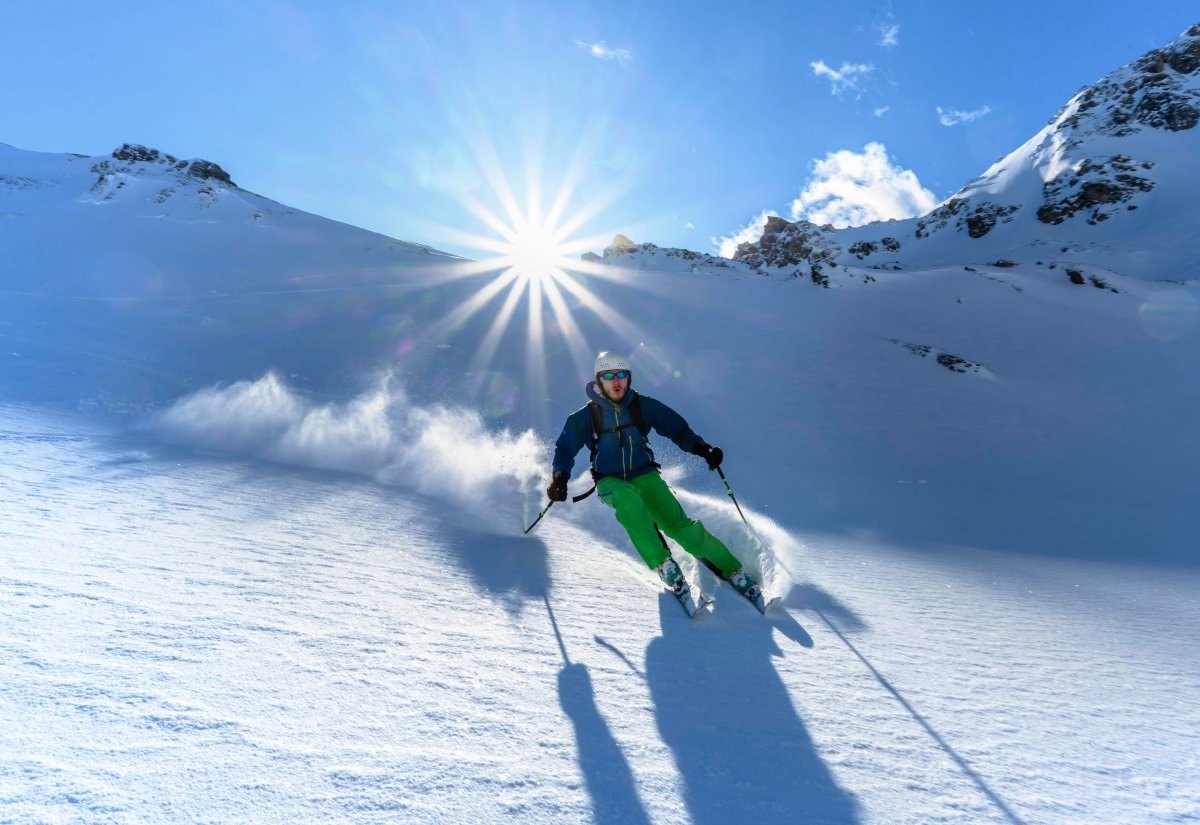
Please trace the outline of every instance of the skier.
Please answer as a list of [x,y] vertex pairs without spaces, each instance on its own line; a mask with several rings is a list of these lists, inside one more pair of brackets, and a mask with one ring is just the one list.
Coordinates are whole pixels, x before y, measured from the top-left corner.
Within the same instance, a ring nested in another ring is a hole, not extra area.
[[711,471],[721,465],[724,452],[702,440],[679,414],[661,402],[630,390],[632,368],[624,357],[614,352],[601,352],[594,364],[595,380],[585,386],[589,403],[569,415],[557,440],[550,484],[546,492],[551,501],[566,501],[568,480],[578,451],[586,444],[591,450],[592,475],[601,501],[614,509],[617,520],[624,527],[642,559],[687,608],[691,590],[659,531],[668,535],[762,610],[762,590],[727,547],[697,520],[689,519],[658,471],[647,437],[651,427],[684,450],[704,458]]

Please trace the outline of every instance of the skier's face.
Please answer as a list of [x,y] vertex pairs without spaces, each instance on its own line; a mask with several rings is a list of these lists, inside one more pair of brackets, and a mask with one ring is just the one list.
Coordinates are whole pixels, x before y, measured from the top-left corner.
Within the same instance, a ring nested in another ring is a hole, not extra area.
[[[615,402],[619,402],[625,397],[632,377],[627,369],[613,373],[602,373],[597,376],[605,396]],[[612,375],[612,378],[605,378],[605,375]],[[625,377],[618,377],[623,373]]]

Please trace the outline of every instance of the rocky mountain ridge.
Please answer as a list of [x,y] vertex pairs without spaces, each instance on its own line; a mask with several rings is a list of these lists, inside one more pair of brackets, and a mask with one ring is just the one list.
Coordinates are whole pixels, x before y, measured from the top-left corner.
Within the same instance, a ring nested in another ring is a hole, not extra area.
[[222,189],[241,189],[232,180],[230,175],[216,163],[204,159],[182,160],[158,150],[139,145],[126,143],[112,153],[110,158],[96,162],[89,170],[98,176],[89,190],[101,200],[112,200],[135,179],[148,175],[163,175],[175,183],[161,188],[149,199],[154,203],[164,203],[182,187],[197,187],[201,206],[210,206],[218,197]]
[[[1077,92],[1037,134],[927,213],[914,218],[842,229],[769,216],[759,241],[740,245],[730,265],[714,263],[684,249],[666,253],[696,269],[714,266],[761,274],[806,277],[823,286],[875,280],[862,272],[916,269],[953,265],[1020,264],[1073,267],[1099,266],[1113,273],[1152,280],[1200,279],[1200,218],[1190,182],[1200,178],[1200,34],[1200,22],[1166,46],[1152,50]],[[634,259],[647,244],[616,244],[595,259],[624,267],[645,262]]]

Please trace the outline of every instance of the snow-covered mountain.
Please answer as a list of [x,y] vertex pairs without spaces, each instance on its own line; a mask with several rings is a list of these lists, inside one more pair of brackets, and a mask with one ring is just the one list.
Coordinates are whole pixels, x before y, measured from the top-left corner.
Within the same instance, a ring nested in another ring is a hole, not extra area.
[[[1153,50],[1078,92],[1038,133],[922,217],[838,230],[772,216],[759,242],[743,244],[733,259],[756,272],[810,277],[823,285],[870,282],[878,271],[910,270],[955,265],[1021,264],[1042,272],[1046,278],[1110,281],[1114,275],[1164,281],[1179,281],[1200,278],[1200,214],[1195,207],[1194,183],[1200,176],[1200,23],[1164,47]],[[639,266],[634,256],[646,245],[624,244],[606,249],[605,260]],[[705,269],[715,263],[682,249],[667,257]]]
[[[328,378],[343,387],[361,381],[386,358],[377,335],[360,336],[367,303],[352,307],[337,303],[351,285],[364,290],[418,288],[445,277],[464,261],[420,244],[407,243],[296,210],[237,187],[221,166],[206,160],[182,160],[146,146],[123,145],[107,157],[31,152],[0,144],[0,247],[4,260],[0,298],[23,322],[19,333],[10,328],[9,367],[0,374],[0,388],[46,398],[104,397],[106,403],[140,409],[186,389],[274,368],[321,389]],[[326,344],[318,352],[300,352],[291,336],[319,336]],[[404,324],[404,308],[375,322],[381,324]],[[58,328],[72,327],[71,343],[65,343]],[[221,316],[236,305],[236,317]]]

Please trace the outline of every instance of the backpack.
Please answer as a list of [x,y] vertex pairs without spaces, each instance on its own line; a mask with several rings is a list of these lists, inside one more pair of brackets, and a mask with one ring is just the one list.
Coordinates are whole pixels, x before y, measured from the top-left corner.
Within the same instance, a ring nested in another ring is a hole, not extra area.
[[[603,411],[600,405],[594,401],[588,401],[588,407],[590,413],[593,433],[599,438],[600,434],[614,432],[633,426],[646,438],[649,434],[649,429],[641,409],[640,400],[640,395],[634,394],[629,406],[629,410],[634,424],[619,425],[619,427],[607,428],[603,427]],[[595,448],[592,452],[593,461],[595,456]]]
[[[591,449],[590,461],[593,465],[591,470],[594,481],[598,481],[600,477],[596,472],[594,464],[598,446],[599,436],[604,433],[618,432],[631,426],[635,427],[648,442],[650,428],[646,421],[640,405],[640,395],[635,393],[630,401],[629,410],[632,420],[632,424],[626,424],[615,427],[605,427],[603,420],[603,411],[599,403],[589,400],[588,405],[592,427],[596,440]],[[594,483],[592,488],[582,494],[572,498],[573,503],[580,501],[591,495],[597,489]]]

